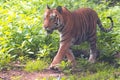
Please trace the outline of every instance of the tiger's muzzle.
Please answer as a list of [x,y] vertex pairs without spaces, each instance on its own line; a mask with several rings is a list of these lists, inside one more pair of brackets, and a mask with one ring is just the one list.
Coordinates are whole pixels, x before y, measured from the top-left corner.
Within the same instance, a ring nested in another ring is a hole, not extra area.
[[48,34],[52,34],[52,33],[54,29],[49,29],[48,27],[44,27],[44,28],[47,33]]

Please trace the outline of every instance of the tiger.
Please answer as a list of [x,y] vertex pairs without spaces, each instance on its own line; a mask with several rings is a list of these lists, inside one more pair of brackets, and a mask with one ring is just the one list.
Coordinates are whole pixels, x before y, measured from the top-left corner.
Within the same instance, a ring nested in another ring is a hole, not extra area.
[[96,62],[96,58],[98,54],[97,53],[96,43],[97,39],[96,32],[96,26],[98,25],[101,31],[106,32],[108,32],[112,30],[113,26],[113,21],[111,17],[107,17],[110,21],[110,27],[108,29],[104,28],[98,15],[95,10],[94,10],[90,8],[80,8],[76,10],[72,11],[70,11],[65,7],[59,6],[55,8],[51,9],[47,4],[44,15],[43,27],[47,33],[48,34],[52,34],[53,31],[56,30],[59,32],[60,36],[60,42],[58,51],[56,55],[51,63],[49,67],[49,69],[55,69],[60,62],[62,61],[65,56],[71,64],[72,67],[75,67],[77,63],[76,62],[75,58],[72,52],[71,47],[73,45],[80,45],[82,42],[87,41],[89,43],[90,47],[90,53],[88,61],[91,63],[95,63]]

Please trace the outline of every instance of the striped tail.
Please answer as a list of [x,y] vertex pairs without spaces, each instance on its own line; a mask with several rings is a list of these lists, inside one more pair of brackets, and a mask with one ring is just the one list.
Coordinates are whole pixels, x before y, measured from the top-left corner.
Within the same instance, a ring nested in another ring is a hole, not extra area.
[[97,23],[101,31],[106,32],[108,32],[112,30],[113,26],[113,21],[111,17],[107,17],[111,22],[110,28],[107,29],[103,27],[103,26],[101,22],[99,18],[97,22]]

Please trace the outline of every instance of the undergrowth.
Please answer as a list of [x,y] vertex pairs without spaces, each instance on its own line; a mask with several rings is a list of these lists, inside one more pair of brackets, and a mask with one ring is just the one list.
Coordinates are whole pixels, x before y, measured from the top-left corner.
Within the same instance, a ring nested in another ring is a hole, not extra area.
[[24,70],[28,72],[31,72],[40,71],[48,67],[48,65],[47,61],[39,60],[29,60],[26,64]]

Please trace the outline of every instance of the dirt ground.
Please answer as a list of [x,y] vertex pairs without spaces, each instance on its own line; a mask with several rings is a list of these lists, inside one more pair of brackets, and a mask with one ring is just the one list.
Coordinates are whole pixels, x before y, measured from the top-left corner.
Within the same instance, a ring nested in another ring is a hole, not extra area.
[[34,72],[25,72],[27,71],[23,70],[23,67],[26,65],[20,65],[22,64],[18,61],[11,63],[8,65],[10,68],[11,69],[6,68],[8,69],[4,68],[1,72],[0,70],[0,80],[42,80],[43,78],[47,78],[45,80],[50,78],[48,77],[52,77],[59,78],[59,77],[65,75],[60,71],[47,69],[41,70],[43,71],[40,71],[36,72],[38,71]]
[[63,73],[59,72],[55,72],[51,70],[49,71],[43,71],[37,72],[33,72],[29,73],[31,72],[27,72],[20,70],[9,70],[7,71],[1,71],[0,74],[0,80],[42,80],[44,78],[48,79],[50,77],[52,77],[50,76],[57,78],[55,79],[60,78],[58,77],[65,75]]

